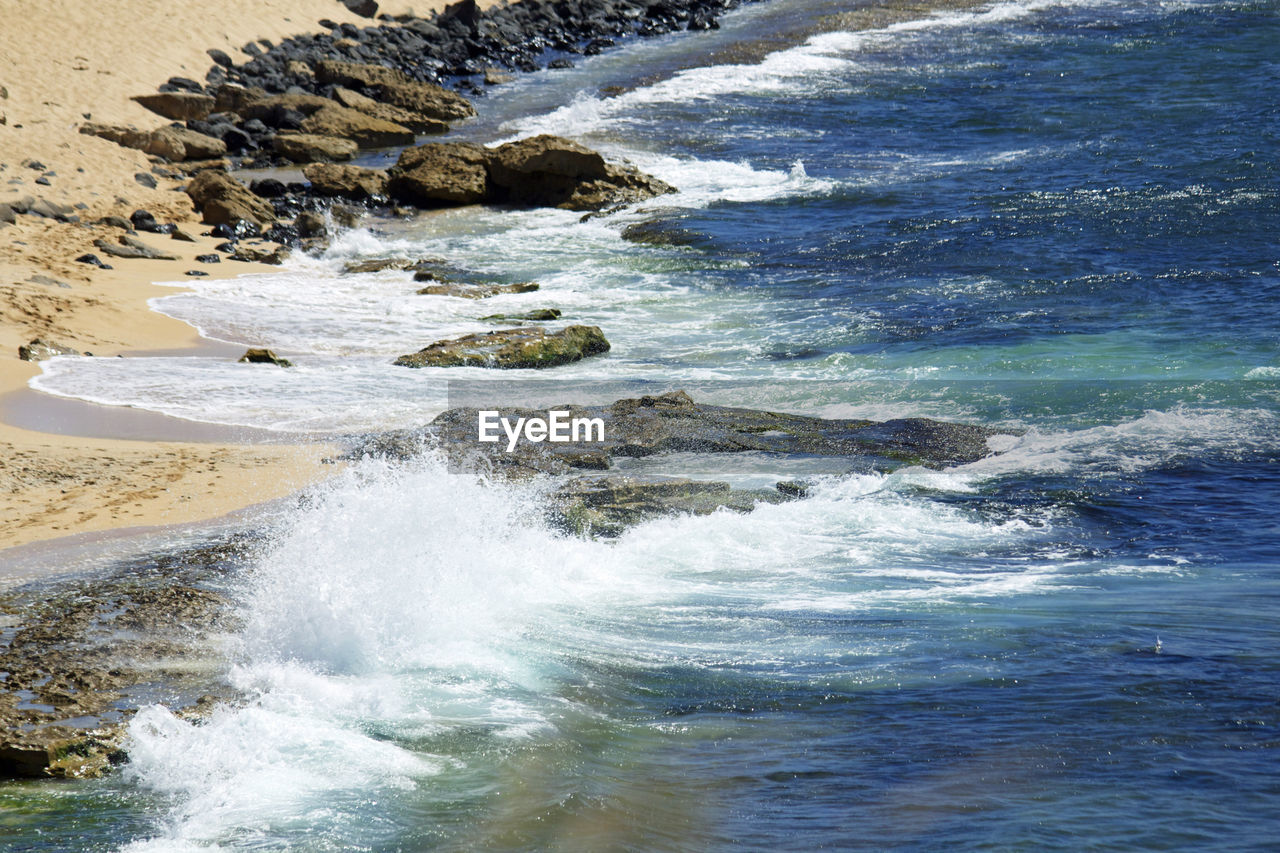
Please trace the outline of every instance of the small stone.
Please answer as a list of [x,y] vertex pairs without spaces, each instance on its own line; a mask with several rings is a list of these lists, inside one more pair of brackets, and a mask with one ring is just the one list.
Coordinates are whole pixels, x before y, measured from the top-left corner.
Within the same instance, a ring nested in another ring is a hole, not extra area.
[[135,181],[139,184],[150,189],[155,189],[157,186],[157,181],[153,176],[147,173],[136,173],[134,176]]
[[187,276],[194,277],[205,277],[209,275],[207,272],[200,270],[190,270],[183,273]]
[[194,259],[198,262],[206,264],[211,264],[220,263],[221,259],[219,255],[210,253],[211,254],[205,254],[197,255]]

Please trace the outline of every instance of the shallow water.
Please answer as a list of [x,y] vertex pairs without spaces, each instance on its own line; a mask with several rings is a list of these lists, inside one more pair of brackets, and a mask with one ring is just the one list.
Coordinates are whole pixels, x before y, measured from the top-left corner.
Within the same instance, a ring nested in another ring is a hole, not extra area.
[[[536,487],[493,486],[450,474],[440,462],[358,464],[271,530],[239,589],[245,625],[226,677],[255,699],[196,728],[152,707],[133,724],[133,763],[119,777],[84,785],[25,784],[0,789],[12,849],[676,849],[853,847],[1267,849],[1275,839],[1280,529],[1277,309],[1280,173],[1276,2],[1006,2],[848,33],[821,0],[776,0],[730,14],[720,32],[650,40],[494,91],[465,135],[484,141],[555,131],[630,160],[682,189],[679,194],[585,224],[567,211],[453,211],[347,234],[321,259],[296,261],[277,274],[205,283],[155,304],[223,341],[270,345],[299,364],[282,372],[209,359],[54,360],[34,384],[45,391],[203,420],[287,430],[365,430],[417,425],[447,406],[446,378],[486,378],[479,369],[403,371],[390,360],[501,311],[553,306],[607,332],[611,353],[554,371],[556,380],[644,380],[709,400],[836,416],[953,418],[1003,426],[997,456],[955,469],[877,474],[755,457],[646,459],[635,467],[761,485],[799,474],[816,480],[810,499],[733,514],[649,522],[610,544],[567,538],[544,526]],[[388,254],[434,255],[543,290],[479,302],[417,296],[407,273],[337,276],[344,260]],[[621,229],[645,221],[679,234],[674,247],[625,242]],[[707,56],[755,55],[758,65],[708,64]]]

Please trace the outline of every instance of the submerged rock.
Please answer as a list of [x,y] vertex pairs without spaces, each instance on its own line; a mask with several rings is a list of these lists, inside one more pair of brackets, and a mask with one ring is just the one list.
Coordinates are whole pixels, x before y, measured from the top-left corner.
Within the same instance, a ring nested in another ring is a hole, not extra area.
[[281,367],[292,367],[293,363],[289,360],[278,356],[271,350],[266,348],[250,348],[238,359],[238,363],[265,364],[270,364]]
[[546,308],[515,314],[497,314],[489,315],[479,318],[483,322],[494,322],[509,323],[554,321],[561,318],[562,313],[559,309],[551,308]]
[[777,489],[735,489],[725,482],[701,481],[672,477],[621,475],[579,477],[558,488],[551,497],[550,517],[554,523],[578,535],[613,537],[625,531],[627,527],[659,517],[690,514],[705,515],[723,509],[748,513],[760,503],[779,504],[793,497]]
[[553,333],[537,327],[524,327],[508,330],[474,334],[434,343],[416,353],[402,356],[394,361],[396,365],[416,368],[432,366],[441,367],[470,366],[504,369],[545,368],[571,363],[610,350],[610,345],[598,327],[574,325]]
[[508,284],[494,283],[477,283],[446,281],[437,281],[418,290],[418,295],[443,295],[469,299],[480,299],[505,294],[517,294],[537,291],[541,286],[535,282],[525,282]]

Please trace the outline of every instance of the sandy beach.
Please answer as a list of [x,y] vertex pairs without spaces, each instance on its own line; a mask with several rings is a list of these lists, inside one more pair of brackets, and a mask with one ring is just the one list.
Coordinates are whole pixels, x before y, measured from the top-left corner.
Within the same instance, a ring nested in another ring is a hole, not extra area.
[[[239,48],[247,42],[321,29],[319,19],[369,25],[335,0],[239,0],[217,5],[130,0],[109,4],[19,1],[5,4],[0,32],[0,205],[30,198],[71,207],[80,222],[62,222],[27,214],[0,228],[0,396],[21,391],[40,366],[18,359],[18,346],[40,337],[99,357],[194,346],[199,340],[192,327],[149,310],[146,299],[175,291],[152,282],[182,280],[187,270],[201,269],[211,276],[240,275],[267,267],[238,261],[203,267],[192,259],[221,241],[205,235],[179,178],[157,177],[154,189],[134,178],[153,166],[146,154],[77,131],[87,119],[154,130],[167,122],[129,99],[153,91],[172,75],[202,79],[211,62],[206,50],[223,49],[239,63],[248,57]],[[62,424],[60,430],[94,437],[39,432],[0,423],[0,549],[71,534],[139,525],[171,524],[213,518],[242,507],[288,494],[325,476],[330,469],[318,463],[329,449],[321,446],[194,442],[150,442],[104,437],[87,405],[80,424]],[[115,229],[90,224],[108,215],[126,217],[141,207],[162,222],[175,222],[196,242],[181,242],[161,234],[141,234],[144,243],[179,257],[173,261],[109,258],[113,271],[74,261]]]

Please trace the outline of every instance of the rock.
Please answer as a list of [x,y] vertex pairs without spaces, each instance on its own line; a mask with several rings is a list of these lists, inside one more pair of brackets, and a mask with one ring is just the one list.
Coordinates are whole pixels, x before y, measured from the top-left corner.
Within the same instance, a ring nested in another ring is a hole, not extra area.
[[229,150],[226,143],[220,139],[185,128],[170,127],[163,130],[176,137],[182,144],[185,150],[185,160],[192,161],[215,159],[225,156]]
[[221,259],[219,255],[215,253],[208,253],[195,256],[194,260],[200,263],[209,264],[213,264],[220,263]]
[[171,128],[160,128],[148,135],[144,143],[140,148],[148,154],[164,158],[171,162],[180,162],[187,159],[186,147],[179,135]]
[[[233,107],[229,104],[227,108],[246,119],[261,121],[266,127],[281,127],[280,117],[289,113],[300,113],[304,118],[336,103],[330,99],[319,95],[303,94],[287,94],[281,95],[252,97]],[[228,101],[233,100],[229,94]],[[237,97],[243,97],[237,93]]]
[[70,347],[45,340],[40,338],[36,338],[27,344],[18,347],[18,356],[22,361],[37,362],[58,356],[81,356],[81,352]]
[[575,362],[586,357],[607,352],[611,347],[598,327],[574,325],[553,333],[534,327],[521,327],[516,329],[475,334],[434,343],[416,353],[399,357],[394,364],[416,368],[431,366],[445,367],[470,366],[506,369],[531,368],[547,368]]
[[567,139],[548,135],[541,135],[501,145],[494,151],[489,163],[490,180],[499,199],[519,204],[561,207],[574,210],[597,210],[608,205],[638,201],[674,191],[672,187],[633,168],[606,164],[598,153]]
[[98,223],[130,232],[134,231],[132,221],[113,215],[103,216]]
[[375,0],[340,0],[352,13],[368,18],[372,18],[377,14],[378,4]]
[[152,233],[160,233],[161,227],[155,219],[153,214],[144,209],[137,209],[130,215],[129,222],[133,230],[144,231]]
[[[516,294],[537,291],[540,286],[534,282],[526,282],[510,284],[490,283],[475,283],[444,281],[437,282],[417,290],[418,295],[442,295],[470,299],[481,299],[503,294]],[[419,279],[420,273],[415,276],[415,280],[432,280],[429,278]]]
[[70,289],[71,286],[65,282],[55,278],[41,274],[33,274],[25,280],[28,282],[45,286],[58,287],[66,289]]
[[414,132],[404,126],[367,115],[335,103],[314,112],[303,121],[300,128],[303,132],[317,135],[340,137],[353,140],[360,148],[378,148],[412,144],[415,140]]
[[281,265],[290,253],[290,248],[283,246],[277,246],[273,248],[242,246],[238,247],[229,257],[230,260],[255,263],[261,263],[271,265]]
[[551,308],[545,308],[517,314],[497,314],[480,317],[481,322],[495,322],[510,323],[555,321],[563,315],[559,309]]
[[206,51],[216,65],[226,68],[231,68],[233,65],[233,61],[227,53],[219,49],[213,48]]
[[513,75],[505,72],[500,69],[490,67],[485,69],[484,76],[484,81],[485,85],[490,86],[499,85],[511,82],[515,79]]
[[[425,262],[406,258],[375,258],[359,261],[348,262],[344,267],[342,275],[379,272],[387,270],[395,270],[400,271],[413,269],[420,264]],[[435,259],[430,259],[424,263],[435,263]]]
[[383,83],[376,87],[377,99],[426,117],[446,121],[453,121],[476,115],[475,109],[469,100],[453,91],[427,83],[410,81],[394,83]]
[[149,110],[166,118],[177,121],[204,120],[213,111],[215,100],[212,96],[187,92],[164,92],[156,94],[135,96],[131,99]]
[[388,176],[386,172],[356,166],[319,163],[306,166],[303,170],[303,175],[311,184],[311,190],[314,194],[327,197],[337,197],[358,200],[384,197],[387,191]]
[[272,350],[264,348],[249,348],[241,358],[237,361],[240,363],[247,363],[260,364],[262,363],[271,364],[282,367],[293,367],[292,362],[287,359],[277,356]]
[[263,198],[278,198],[283,197],[288,194],[288,189],[284,183],[274,178],[252,179],[249,185],[249,190],[256,195]]
[[180,229],[175,226],[169,226],[173,229],[170,233],[171,239],[181,242],[193,243],[198,241],[193,236]]
[[355,156],[358,146],[353,140],[342,138],[309,134],[287,134],[283,133],[275,136],[273,140],[273,149],[286,158],[296,163],[329,162],[339,160],[348,160]]
[[232,226],[241,221],[251,222],[260,227],[270,225],[276,218],[270,203],[256,196],[236,180],[224,172],[210,170],[200,172],[188,186],[186,190],[197,210],[202,213],[204,223],[213,225],[224,224]]
[[91,253],[87,253],[79,256],[74,260],[77,262],[84,263],[99,267],[100,268],[111,268],[107,265],[96,255]]
[[117,257],[135,259],[172,260],[177,260],[176,256],[158,250],[127,234],[119,236],[120,245],[112,244],[102,239],[95,239],[93,244],[106,254]]
[[589,536],[616,537],[628,527],[659,517],[689,514],[706,515],[721,509],[750,513],[759,503],[778,504],[789,499],[779,491],[767,489],[748,490],[734,489],[726,482],[704,482],[675,477],[606,475],[577,478],[558,488],[550,498],[552,522],[576,535]]
[[62,222],[70,221],[72,215],[73,207],[44,199],[36,199],[27,206],[27,212],[34,215]]
[[0,204],[0,223],[12,224],[16,222],[16,213],[12,206],[8,204]]
[[184,274],[191,277],[206,277],[209,275],[207,272],[200,270],[187,270]]
[[328,236],[328,229],[325,217],[313,211],[302,211],[296,218],[294,224],[299,236],[303,238],[320,237]]
[[395,166],[388,170],[387,192],[395,199],[423,207],[480,203],[489,199],[488,167],[489,152],[483,147],[473,143],[433,143],[407,149],[402,152]]
[[380,65],[365,64],[329,59],[325,59],[315,64],[316,79],[322,84],[334,84],[344,86],[357,86],[365,88],[373,88],[384,84],[409,82],[409,78],[402,72]]
[[339,87],[334,90],[334,99],[342,105],[367,115],[401,125],[421,134],[436,134],[448,132],[449,125],[444,121],[426,116],[416,112],[389,104],[381,103],[350,89]]

